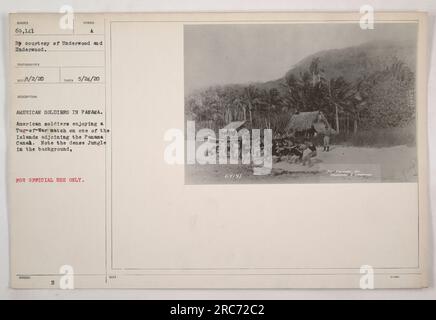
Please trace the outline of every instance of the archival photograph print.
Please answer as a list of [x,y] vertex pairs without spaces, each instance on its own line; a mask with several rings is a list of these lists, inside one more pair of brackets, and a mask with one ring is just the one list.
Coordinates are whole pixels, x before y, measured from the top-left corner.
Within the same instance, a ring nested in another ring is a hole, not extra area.
[[320,183],[342,183],[417,182],[416,119],[416,68],[418,27],[416,23],[374,23],[374,29],[364,29],[357,23],[328,23],[235,24],[184,25],[185,154],[185,184]]

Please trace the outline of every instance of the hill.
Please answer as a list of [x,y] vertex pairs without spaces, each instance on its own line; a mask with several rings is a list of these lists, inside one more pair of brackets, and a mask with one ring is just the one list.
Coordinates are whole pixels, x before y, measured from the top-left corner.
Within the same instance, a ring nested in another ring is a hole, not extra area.
[[311,55],[298,62],[294,67],[287,71],[283,77],[278,79],[262,83],[253,84],[260,89],[268,89],[276,88],[282,91],[282,85],[286,77],[290,74],[297,76],[308,70],[311,63],[314,58],[319,58],[320,62],[320,69],[323,70],[323,76],[328,79],[342,77],[349,82],[354,82],[368,76],[373,73],[384,69],[399,60],[403,62],[413,72],[415,72],[416,66],[416,44],[411,42],[377,41],[373,41],[358,46],[322,51]]

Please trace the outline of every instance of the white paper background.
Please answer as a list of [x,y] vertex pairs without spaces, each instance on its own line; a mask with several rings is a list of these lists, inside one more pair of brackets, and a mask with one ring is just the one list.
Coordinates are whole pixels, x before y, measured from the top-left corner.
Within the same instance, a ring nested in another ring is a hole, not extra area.
[[[132,299],[241,299],[379,299],[387,298],[410,299],[435,299],[434,275],[436,270],[433,261],[434,245],[430,248],[432,252],[430,262],[433,269],[430,288],[422,290],[377,290],[373,291],[353,290],[214,290],[90,290],[63,291],[59,290],[9,290],[9,254],[6,191],[6,157],[5,153],[6,147],[5,120],[7,112],[6,89],[6,81],[8,20],[7,13],[25,11],[56,12],[64,5],[71,5],[76,12],[85,12],[89,11],[102,12],[157,11],[295,11],[299,10],[334,11],[358,11],[361,5],[370,4],[377,10],[392,11],[421,10],[430,12],[430,31],[429,94],[430,177],[431,182],[430,195],[432,203],[436,203],[436,95],[436,75],[435,71],[436,55],[432,47],[435,41],[434,20],[436,13],[436,2],[432,0],[382,0],[374,1],[344,0],[340,1],[306,0],[223,0],[219,1],[201,0],[155,0],[151,1],[137,0],[126,1],[112,0],[83,0],[71,1],[49,0],[16,0],[12,1],[3,1],[0,5],[1,23],[0,42],[2,46],[0,53],[0,97],[1,101],[0,120],[0,299],[45,299],[49,298],[68,299],[113,298]],[[436,226],[436,220],[434,212],[431,218],[433,231]],[[432,230],[431,237],[433,245],[435,242]]]

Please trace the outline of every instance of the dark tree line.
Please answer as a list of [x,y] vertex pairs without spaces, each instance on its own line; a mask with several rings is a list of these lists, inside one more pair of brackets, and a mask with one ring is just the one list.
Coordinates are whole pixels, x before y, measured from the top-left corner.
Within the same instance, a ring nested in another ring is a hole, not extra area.
[[404,126],[414,120],[415,108],[414,96],[415,88],[414,73],[402,62],[398,60],[384,69],[363,77],[353,83],[346,81],[343,77],[328,78],[322,68],[320,58],[314,58],[307,70],[297,75],[288,73],[279,86],[266,89],[261,85],[212,87],[186,98],[186,115],[188,119],[194,120],[213,129],[221,128],[232,121],[245,120],[249,126],[260,129],[265,128],[273,129],[273,133],[283,133],[292,114],[298,111],[322,111],[335,130],[347,134],[357,133],[360,129],[387,128]]

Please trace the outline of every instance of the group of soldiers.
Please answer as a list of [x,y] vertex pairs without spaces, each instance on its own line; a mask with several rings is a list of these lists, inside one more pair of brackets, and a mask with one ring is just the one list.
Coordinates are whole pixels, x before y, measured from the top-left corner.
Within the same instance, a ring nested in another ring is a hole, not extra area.
[[[299,163],[310,166],[312,165],[312,158],[317,157],[317,149],[315,144],[312,139],[308,138],[302,139],[296,138],[292,135],[288,134],[282,134],[284,135],[279,135],[273,139],[273,154],[274,158],[277,162],[285,160],[291,163]],[[323,151],[330,152],[330,135],[325,134],[323,138]]]

